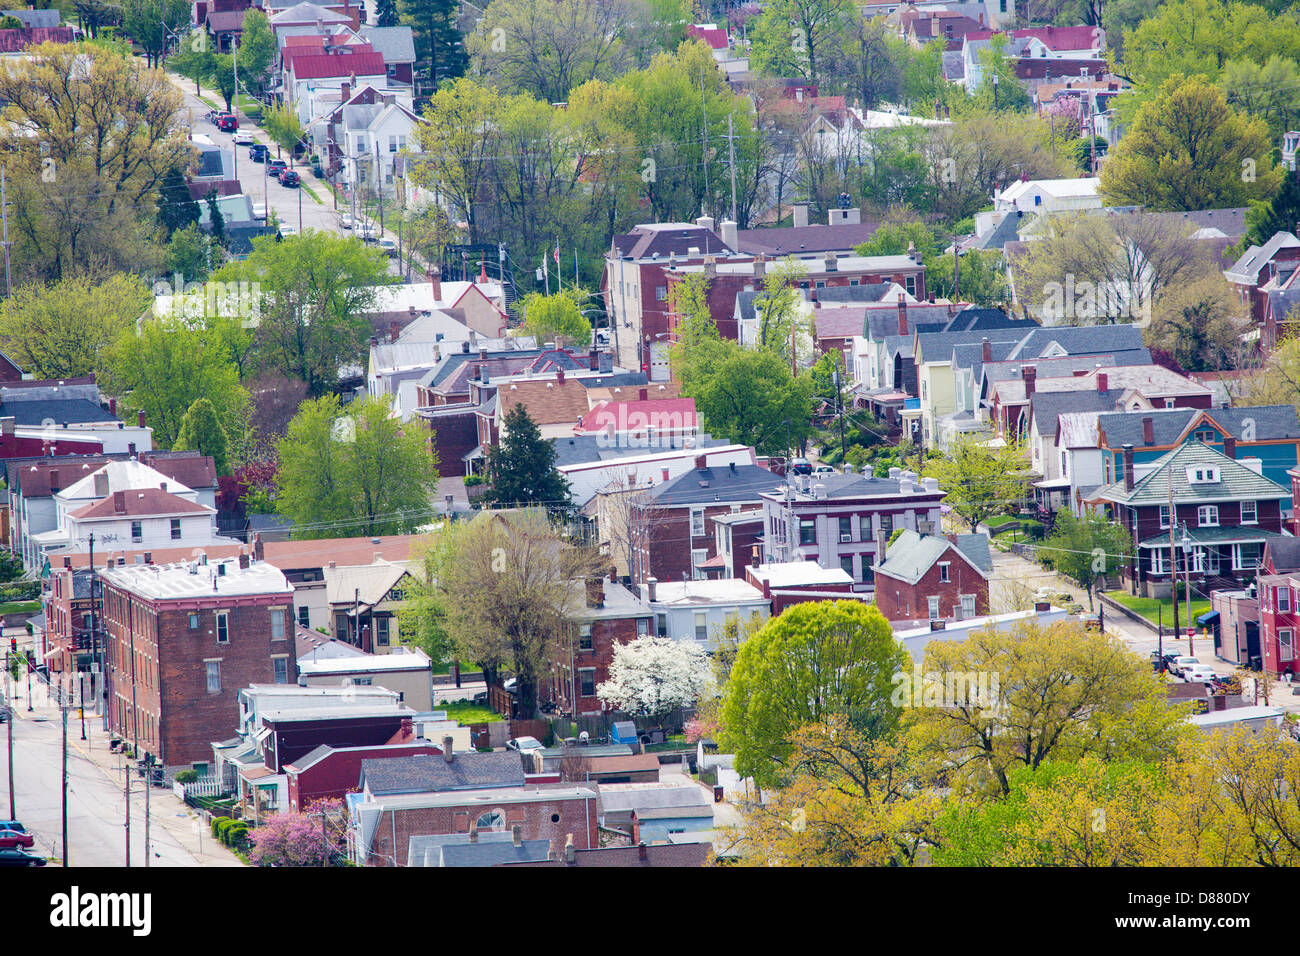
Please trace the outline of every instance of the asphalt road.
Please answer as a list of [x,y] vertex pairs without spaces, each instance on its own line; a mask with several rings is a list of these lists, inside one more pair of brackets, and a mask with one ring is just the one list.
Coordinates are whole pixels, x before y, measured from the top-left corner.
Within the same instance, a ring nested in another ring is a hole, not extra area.
[[[68,834],[72,866],[121,867],[125,861],[125,804],[122,773],[113,776],[85,756],[86,743],[80,740],[80,723],[73,712],[68,720]],[[37,839],[33,852],[63,859],[61,808],[61,728],[57,718],[41,721],[24,718],[13,722],[15,797],[16,816]],[[153,817],[150,828],[151,866],[196,866],[200,863]],[[145,866],[143,780],[132,777],[131,866]],[[0,814],[9,815],[7,784],[8,776],[7,729],[0,725]],[[151,812],[175,813],[176,800],[152,800]],[[88,715],[86,726],[92,741],[100,736],[97,720],[92,722]],[[165,791],[154,789],[152,797],[168,797]],[[25,700],[15,701],[15,709],[25,708]]]

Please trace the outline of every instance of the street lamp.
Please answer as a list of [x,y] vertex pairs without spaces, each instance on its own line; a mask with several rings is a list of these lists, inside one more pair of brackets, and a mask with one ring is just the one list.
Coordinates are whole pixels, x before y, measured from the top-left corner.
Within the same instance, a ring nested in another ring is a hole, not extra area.
[[1185,520],[1181,524],[1181,543],[1184,559],[1184,570],[1186,597],[1187,619],[1189,646],[1189,656],[1194,656],[1194,625],[1191,614],[1190,573],[1192,543]]

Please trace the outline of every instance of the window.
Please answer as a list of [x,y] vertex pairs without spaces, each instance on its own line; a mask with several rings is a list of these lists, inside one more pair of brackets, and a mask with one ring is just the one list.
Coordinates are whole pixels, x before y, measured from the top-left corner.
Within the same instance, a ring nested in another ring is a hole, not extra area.
[[838,519],[840,542],[844,543],[852,541],[852,517],[841,517]]
[[271,629],[271,638],[274,640],[283,640],[285,637],[285,613],[283,609],[272,609],[270,613]]
[[861,581],[866,584],[872,584],[874,581],[874,572],[872,566],[872,556],[865,552],[861,557],[861,566],[862,572]]
[[1165,555],[1165,551],[1159,547],[1151,551],[1151,573],[1156,574],[1162,574],[1167,573]]
[[1234,570],[1252,570],[1258,566],[1261,556],[1262,546],[1259,542],[1250,544],[1238,544],[1233,546]]
[[695,640],[702,641],[706,640],[708,636],[707,612],[696,612],[694,616],[694,620]]
[[657,636],[662,637],[667,636],[667,619],[665,614],[658,614],[656,620],[657,626],[656,630]]
[[1188,479],[1189,483],[1218,483],[1220,480],[1220,473],[1217,467],[1209,466],[1204,467],[1191,467],[1187,469]]
[[656,301],[665,301],[667,298],[667,290],[666,286],[658,286],[656,289]]
[[1170,528],[1170,510],[1168,505],[1159,505],[1160,529],[1164,530]]
[[636,623],[638,637],[648,636],[650,627],[650,623],[649,619],[638,619]]
[[475,825],[475,829],[479,831],[504,831],[506,824],[506,819],[504,814],[500,809],[496,809],[483,813],[478,819]]
[[1165,398],[1165,409],[1171,409],[1176,408],[1175,399],[1171,398]]
[[893,522],[894,516],[891,514],[885,514],[880,516],[881,530],[886,538],[886,543],[893,532]]
[[170,536],[172,540],[178,540],[182,538],[181,527],[181,522],[179,518],[170,519]]
[[1037,206],[1041,205],[1042,201],[1041,195],[1034,195],[1034,205]]
[[593,647],[592,625],[587,624],[580,627],[579,636],[579,650],[584,651],[591,651]]
[[217,612],[216,617],[216,626],[217,642],[224,644],[229,643],[228,616],[228,612]]
[[961,613],[962,620],[973,618],[976,613],[976,596],[973,594],[960,595]]
[[950,582],[950,562],[939,562],[940,580],[941,583],[946,583]]
[[199,615],[195,613],[189,613],[189,629],[197,629],[199,626]]
[[1203,505],[1198,507],[1198,526],[1203,527],[1214,527],[1219,525],[1218,507],[1215,505]]
[[916,282],[916,276],[907,276],[905,283],[906,290],[909,295],[915,296],[917,291]]
[[205,661],[206,667],[207,693],[212,694],[218,694],[221,692],[220,669],[220,661]]
[[349,623],[347,617],[343,614],[336,615],[336,639],[343,641],[347,641],[349,636]]
[[595,669],[582,669],[578,671],[579,681],[579,695],[585,697],[594,697],[596,692],[595,681]]
[[389,135],[389,152],[393,153],[397,152],[398,145],[396,135]]
[[1294,630],[1290,628],[1279,629],[1279,661],[1292,661],[1294,657]]
[[699,566],[708,560],[708,553],[707,549],[692,549],[691,553],[692,565],[692,575],[694,580],[705,580],[707,577],[705,570]]
[[1203,443],[1212,443],[1216,441],[1216,434],[1211,430],[1197,430],[1194,435],[1195,439]]
[[690,512],[691,532],[692,537],[698,537],[703,536],[705,532],[704,519],[704,508],[692,508]]
[[800,519],[799,524],[799,541],[800,545],[812,545],[817,543],[816,527],[814,519]]
[[272,657],[274,669],[274,683],[279,684],[288,684],[288,661],[287,657]]
[[1204,571],[1212,575],[1217,575],[1220,571],[1220,551],[1216,548],[1208,548],[1205,553],[1206,555]]
[[1289,612],[1291,608],[1291,589],[1288,585],[1287,587],[1281,587],[1276,589],[1276,607],[1278,612]]
[[844,570],[848,575],[851,580],[853,577],[853,566],[854,560],[852,556],[842,556],[840,560],[842,570]]
[[935,620],[939,618],[939,596],[930,596],[928,599],[928,612],[930,620]]
[[1242,501],[1240,504],[1240,524],[1257,524],[1257,503],[1254,501]]
[[131,521],[131,537],[133,543],[137,543],[142,542],[143,537],[142,532],[142,522],[138,521]]
[[401,588],[395,587],[388,593],[387,600],[394,602],[400,602],[404,600],[404,592]]
[[376,625],[377,645],[383,647],[389,646],[390,638],[390,633],[391,617],[386,615],[376,618]]

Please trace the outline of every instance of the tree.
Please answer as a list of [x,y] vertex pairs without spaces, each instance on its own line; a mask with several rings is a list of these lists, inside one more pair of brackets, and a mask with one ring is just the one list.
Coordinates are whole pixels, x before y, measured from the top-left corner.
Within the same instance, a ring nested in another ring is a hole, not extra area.
[[673,348],[670,354],[670,364],[682,349],[690,349],[705,341],[715,341],[721,337],[713,320],[708,299],[708,291],[711,284],[711,279],[702,272],[687,274],[671,287],[668,300],[670,312],[677,322]]
[[253,96],[262,97],[270,80],[270,69],[277,53],[277,43],[266,13],[254,7],[247,12],[242,23],[236,52],[240,82]]
[[523,332],[534,337],[538,343],[554,342],[557,347],[568,345],[583,348],[590,344],[592,333],[591,324],[583,315],[580,309],[581,304],[588,299],[588,293],[571,289],[548,296],[532,293],[526,296],[523,303],[524,315]]
[[[758,322],[756,345],[772,352],[786,362],[791,362],[792,352],[800,358],[808,358],[812,338],[807,327],[807,320],[803,318],[803,302],[796,283],[807,273],[790,258],[773,266],[764,279],[762,292],[753,300]],[[804,345],[803,354],[799,355],[800,345]]]
[[723,693],[721,746],[736,754],[735,769],[743,776],[752,776],[761,786],[773,786],[784,776],[783,768],[792,751],[791,737],[800,728],[835,715],[847,716],[871,737],[891,732],[899,712],[890,702],[893,675],[905,667],[908,655],[894,639],[889,624],[877,608],[856,602],[807,602],[790,608],[741,645]]
[[431,512],[431,496],[437,481],[437,461],[422,430],[413,425],[405,426],[392,415],[391,397],[368,397],[354,402],[344,410],[335,396],[304,402],[278,446],[280,465],[276,480],[276,495],[280,513],[293,520],[298,538],[336,537],[343,533],[371,536],[404,533],[425,523]]
[[746,349],[730,339],[703,344],[687,357],[680,374],[680,391],[683,397],[694,398],[703,428],[732,442],[754,446],[760,454],[784,454],[790,445],[798,448],[810,433],[811,383],[807,376],[794,377],[788,363],[768,349]]
[[173,36],[190,21],[189,4],[183,0],[122,0],[122,26],[143,51],[148,65],[159,66]]
[[398,0],[403,22],[412,27],[415,38],[417,62],[423,66],[432,91],[436,92],[444,80],[454,79],[464,73],[467,61],[463,38],[457,27],[458,4],[450,0]]
[[940,297],[966,302],[981,308],[1003,307],[1011,300],[1010,289],[998,250],[970,249],[960,255],[960,262],[955,264],[952,256],[941,255],[926,263],[926,289]]
[[302,234],[277,242],[274,237],[255,237],[252,251],[246,259],[226,265],[213,277],[220,281],[257,283],[262,296],[256,348],[257,366],[306,382],[310,396],[319,396],[337,384],[340,367],[359,362],[371,327],[365,316],[373,309],[377,288],[387,281],[387,260],[382,250],[368,248],[358,239],[310,229]]
[[228,442],[226,432],[217,415],[215,408],[208,398],[199,398],[192,404],[182,420],[174,450],[195,450],[213,458],[215,470],[218,475],[227,475],[229,467]]
[[265,111],[263,125],[268,135],[277,145],[277,156],[281,148],[288,152],[290,165],[292,165],[295,146],[306,136],[295,110],[282,104]]
[[198,223],[201,217],[198,203],[191,198],[182,168],[175,167],[166,174],[160,186],[157,218],[169,239],[175,231]]
[[827,68],[824,58],[845,33],[852,18],[849,5],[842,0],[778,0],[767,5],[758,20],[748,31],[751,44],[751,62],[755,70],[774,76],[801,76],[818,83]]
[[46,284],[40,283],[17,287],[11,297],[0,304],[0,347],[25,372],[39,379],[61,379],[86,377],[102,367],[102,353],[149,308],[151,301],[149,290],[139,279],[121,273],[99,283],[83,276]]
[[1169,290],[1157,303],[1153,320],[1143,337],[1153,348],[1159,346],[1182,368],[1191,371],[1212,371],[1237,366],[1241,350],[1241,336],[1251,325],[1240,300],[1219,272],[1210,272]]
[[440,585],[449,562],[456,560],[455,533],[447,526],[442,533],[431,536],[412,549],[413,563],[421,572],[413,575],[398,611],[400,630],[403,642],[418,647],[438,665],[454,658],[455,646],[448,622],[449,614],[447,603],[450,598]]
[[213,54],[213,71],[210,77],[222,97],[227,112],[232,111],[234,98],[237,92],[234,61],[231,54],[219,54]]
[[1247,117],[1228,106],[1223,93],[1202,78],[1175,74],[1165,81],[1158,96],[1140,107],[1131,129],[1111,151],[1101,173],[1101,194],[1113,205],[1143,205],[1153,211],[1181,211],[1241,206],[1273,196],[1282,182],[1282,171],[1274,166],[1269,128],[1262,120]]
[[945,456],[926,463],[927,476],[937,478],[940,488],[947,492],[945,502],[976,531],[984,520],[1022,501],[1025,494],[1027,462],[1023,447],[1016,443],[993,443],[978,436],[964,435],[956,438],[946,449]]
[[853,17],[843,32],[826,52],[827,78],[864,109],[871,109],[883,102],[896,102],[902,86],[900,67],[899,45],[882,20]]
[[441,565],[437,583],[446,595],[446,627],[461,659],[477,661],[493,682],[504,666],[515,674],[520,718],[531,718],[536,712],[538,682],[558,655],[572,613],[585,606],[586,580],[603,574],[609,559],[589,549],[574,546],[566,530],[553,524],[545,509],[530,508],[508,512],[481,513],[468,523],[458,523],[442,533],[453,535],[448,547],[451,558]]
[[966,641],[932,641],[925,648],[924,679],[935,687],[946,687],[971,674],[991,675],[992,702],[908,709],[907,739],[949,782],[958,795],[969,793],[1010,794],[1012,769],[1020,765],[1036,768],[1048,760],[1077,760],[1090,753],[1106,760],[1155,760],[1165,756],[1181,737],[1194,732],[1179,711],[1166,705],[1164,690],[1147,662],[1106,635],[1086,630],[1075,621],[1063,621],[1045,625],[1021,623],[1008,630],[978,632]]
[[188,282],[203,282],[208,278],[211,264],[215,261],[219,267],[224,252],[196,222],[174,231],[166,246],[163,263],[164,275],[171,276],[179,275]]
[[217,341],[215,331],[175,315],[157,319],[150,318],[121,333],[98,367],[106,391],[118,396],[126,412],[143,411],[154,434],[154,444],[165,449],[176,446],[187,411],[201,398],[209,399],[218,421],[230,424],[239,421],[248,397],[239,382],[237,370]]
[[1090,611],[1093,607],[1093,587],[1103,576],[1116,574],[1132,555],[1133,545],[1130,535],[1123,527],[1110,522],[1097,512],[1087,510],[1082,517],[1077,517],[1067,508],[1062,508],[1056,515],[1051,535],[1038,551],[1047,565],[1074,580],[1087,591]]
[[1279,193],[1268,202],[1255,202],[1247,212],[1248,242],[1261,246],[1279,232],[1292,231],[1300,221],[1300,173],[1287,173],[1284,177]]
[[617,710],[661,727],[664,719],[675,710],[693,705],[710,687],[711,677],[707,654],[700,646],[674,639],[646,635],[629,643],[615,645],[608,680],[597,687],[597,697]]
[[257,866],[302,867],[341,865],[345,857],[347,823],[341,800],[315,800],[308,812],[279,812],[268,816],[265,821],[249,831],[250,857]]
[[167,69],[194,81],[196,88],[196,95],[201,95],[203,82],[213,80],[217,62],[205,30],[200,28],[182,36],[177,50],[168,58]]
[[393,27],[399,24],[399,16],[397,0],[378,0],[376,7],[376,24],[381,27]]
[[601,3],[596,0],[529,0],[494,0],[486,6],[476,32],[468,36],[465,42],[478,73],[492,80],[506,93],[527,93],[549,103],[566,102],[571,91],[591,79],[614,79],[630,64],[623,38],[634,22],[631,6],[622,0]]
[[554,513],[565,513],[571,508],[568,482],[555,466],[556,452],[553,441],[544,438],[521,402],[515,405],[505,415],[500,443],[487,453],[487,467],[491,488],[487,498],[492,504],[507,507],[541,506]]

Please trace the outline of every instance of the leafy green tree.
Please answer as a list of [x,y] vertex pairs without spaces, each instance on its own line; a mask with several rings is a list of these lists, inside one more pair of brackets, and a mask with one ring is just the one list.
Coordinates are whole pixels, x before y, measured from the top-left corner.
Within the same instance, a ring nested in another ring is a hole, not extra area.
[[224,223],[224,216],[221,212],[218,204],[216,190],[210,191],[205,200],[207,207],[209,222],[209,232],[215,245],[225,250],[227,242]]
[[554,342],[558,347],[563,343],[585,348],[590,342],[592,335],[591,323],[581,314],[580,305],[589,299],[587,292],[566,290],[547,296],[531,293],[523,299],[524,317],[523,332],[536,338],[538,342]]
[[249,398],[240,384],[236,368],[224,350],[218,347],[215,332],[176,315],[160,319],[148,319],[122,333],[99,366],[106,391],[119,397],[125,411],[144,411],[158,447],[169,448],[176,446],[186,414],[201,397],[209,400],[219,422],[232,423],[240,420],[240,411]]
[[186,0],[123,0],[122,7],[123,27],[144,52],[147,63],[151,66],[158,66],[174,35],[190,21],[190,8]]
[[1175,74],[1165,81],[1158,96],[1141,107],[1131,129],[1112,150],[1101,172],[1101,192],[1108,202],[1117,205],[1143,205],[1154,211],[1180,211],[1235,207],[1272,197],[1282,182],[1282,171],[1274,166],[1268,126],[1260,119],[1249,118],[1229,107],[1222,92],[1202,78]]
[[774,76],[801,76],[817,83],[823,77],[831,51],[847,32],[853,18],[852,7],[843,0],[777,0],[767,4],[757,22],[748,31],[751,46],[750,59],[755,70]]
[[397,0],[378,0],[376,8],[377,25],[381,27],[392,27],[398,25],[400,18],[398,10]]
[[569,483],[555,466],[556,450],[553,441],[544,438],[522,404],[516,404],[503,419],[503,433],[498,445],[490,450],[487,456],[487,471],[492,486],[487,497],[492,504],[504,507],[542,506],[553,513],[570,510]]
[[1010,290],[1000,254],[997,250],[971,249],[960,255],[960,262],[955,264],[951,255],[938,255],[926,263],[926,289],[940,297],[969,302],[978,307],[995,307],[1011,301]]
[[806,273],[788,257],[773,267],[764,278],[763,291],[755,297],[754,304],[758,322],[757,343],[759,347],[770,351],[787,363],[791,361],[792,349],[799,358],[808,358],[806,352],[811,340],[803,313],[803,301],[798,289],[798,282]]
[[791,442],[798,449],[810,433],[811,383],[807,376],[794,377],[787,362],[768,349],[746,349],[731,340],[702,344],[682,367],[681,395],[694,399],[703,427],[715,435],[736,443],[752,445],[762,454],[785,454]]
[[207,280],[212,262],[220,266],[224,253],[197,224],[191,224],[173,232],[165,248],[164,271],[165,276],[174,276],[178,274],[187,281],[201,282]]
[[226,111],[232,111],[235,95],[237,90],[234,63],[233,57],[229,54],[219,54],[213,54],[213,71],[210,77],[224,101]]
[[736,772],[753,777],[763,787],[780,783],[786,759],[791,753],[791,738],[800,728],[837,715],[850,717],[859,729],[877,738],[893,732],[900,711],[891,703],[895,674],[906,669],[909,656],[894,638],[889,623],[876,607],[856,602],[807,602],[791,607],[740,646],[723,693],[720,745],[736,755]]
[[8,30],[11,29],[24,29],[24,23],[16,17],[11,15],[6,15],[0,18],[0,29]]
[[417,60],[424,70],[432,91],[437,91],[442,82],[463,75],[467,65],[467,57],[462,36],[457,27],[458,5],[454,0],[398,0],[403,22],[412,27],[414,32]]
[[669,307],[677,321],[674,345],[674,353],[680,348],[689,349],[704,341],[718,340],[720,336],[709,307],[708,294],[710,279],[702,273],[689,273],[673,286],[669,298]]
[[925,470],[928,476],[938,479],[940,489],[947,492],[945,502],[976,531],[984,520],[1013,506],[1023,499],[1027,482],[1025,476],[1027,461],[1023,447],[1017,444],[990,445],[984,437],[967,435],[956,438],[945,451],[945,456],[927,462]]
[[305,134],[295,110],[282,103],[264,112],[263,125],[267,133],[277,145],[277,156],[281,148],[289,153],[289,161],[292,166],[295,145],[302,140]]
[[278,446],[280,464],[276,477],[276,499],[280,513],[293,520],[297,538],[334,537],[351,534],[369,536],[405,533],[427,522],[431,511],[431,496],[437,481],[437,462],[425,434],[415,425],[404,426],[392,413],[391,399],[368,397],[343,408],[335,395],[303,403]]
[[1115,575],[1129,559],[1133,550],[1132,540],[1125,529],[1107,520],[1097,512],[1087,510],[1082,517],[1076,517],[1069,508],[1062,508],[1056,515],[1051,536],[1038,550],[1047,565],[1071,578],[1088,592],[1090,610],[1093,606],[1093,589],[1098,580],[1107,575]]
[[181,37],[177,50],[168,59],[167,68],[195,82],[197,96],[202,94],[202,83],[211,81],[215,75],[217,63],[216,56],[206,31],[201,29],[187,33]]
[[455,529],[449,523],[441,533],[430,536],[417,547],[413,546],[412,560],[417,569],[405,590],[405,597],[398,610],[399,624],[403,642],[422,649],[437,664],[448,662],[455,656],[455,643],[450,628],[448,602],[452,600],[440,583],[446,580],[446,572],[457,557]]
[[198,203],[191,198],[184,174],[184,170],[174,166],[165,176],[159,188],[158,213],[159,224],[163,227],[169,239],[176,230],[198,223],[201,217]]
[[1249,242],[1262,246],[1278,232],[1295,230],[1300,222],[1300,172],[1285,172],[1280,191],[1270,201],[1253,203],[1246,216],[1248,229]]
[[230,466],[226,431],[211,401],[206,398],[199,398],[190,407],[182,420],[173,450],[194,450],[213,458],[217,475],[228,475]]
[[387,260],[382,250],[370,248],[354,237],[342,237],[330,232],[310,230],[279,242],[272,237],[258,237],[253,240],[253,250],[245,260],[227,264],[213,277],[220,281],[258,283],[262,295],[260,323],[256,331],[256,365],[305,382],[311,396],[320,396],[337,384],[339,370],[345,365],[359,362],[371,329],[365,315],[373,309],[377,288],[388,281]]
[[236,52],[238,63],[239,80],[242,86],[255,96],[263,96],[270,80],[270,69],[277,53],[277,43],[266,13],[254,7],[248,10],[243,20]]
[[0,348],[27,373],[38,379],[62,379],[88,376],[102,368],[103,354],[151,306],[150,290],[136,277],[118,274],[100,283],[83,276],[48,284],[35,284],[18,287],[10,298],[0,304]]

